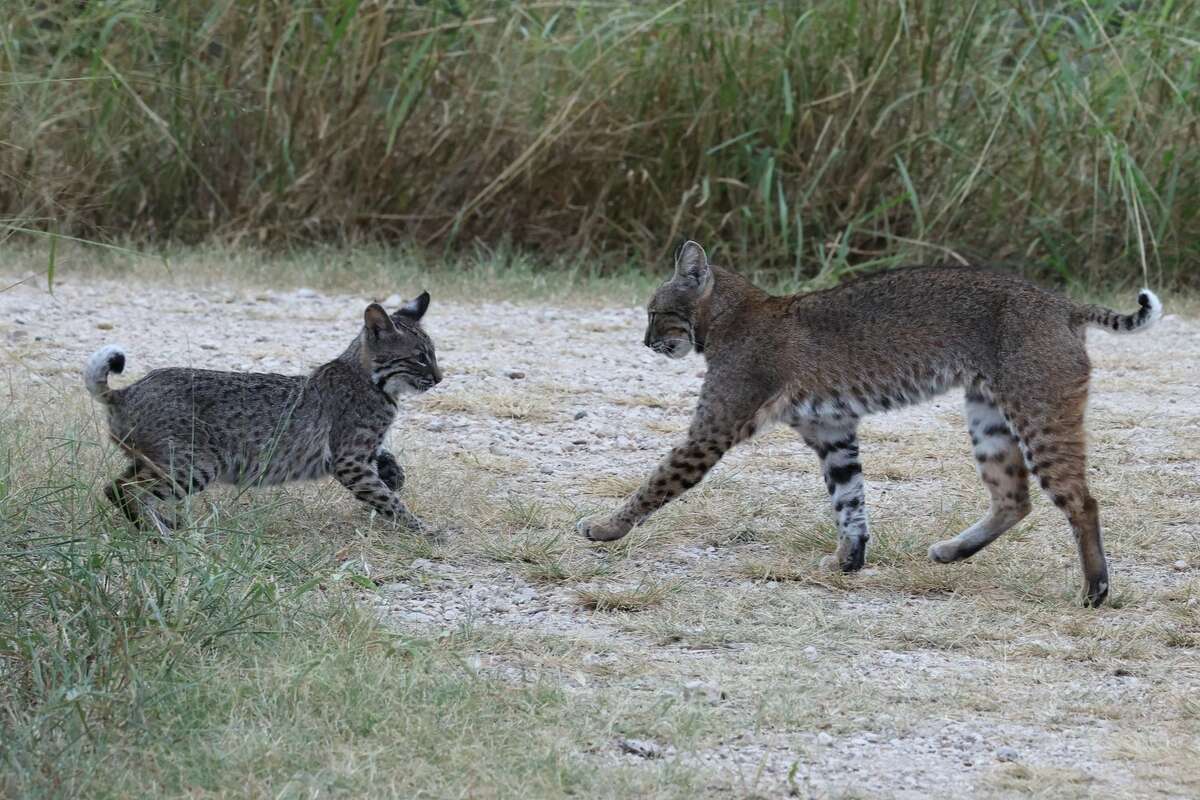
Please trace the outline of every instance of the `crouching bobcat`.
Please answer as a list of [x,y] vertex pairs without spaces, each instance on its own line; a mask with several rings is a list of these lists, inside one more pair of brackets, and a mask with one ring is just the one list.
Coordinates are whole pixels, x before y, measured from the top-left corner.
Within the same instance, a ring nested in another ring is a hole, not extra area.
[[1031,471],[1057,507],[1065,512],[1075,535],[1086,583],[1086,603],[1097,607],[1107,598],[1109,583],[1096,504],[1086,483],[1084,417],[1090,367],[1085,346],[1085,326],[1092,325],[1120,334],[1146,329],[1161,316],[1161,303],[1148,289],[1139,294],[1140,311],[1125,316],[1098,306],[1082,306],[1013,276],[972,268],[912,268],[883,273],[828,290],[783,297],[770,296],[735,273],[709,264],[703,249],[690,240],[677,252],[675,274],[652,296],[644,344],[659,353],[678,359],[694,349],[705,357],[708,369],[686,442],[675,447],[642,487],[607,519],[582,520],[578,528],[589,540],[617,540],[659,508],[699,482],[728,449],[775,421],[790,425],[818,455],[838,526],[837,552],[823,563],[849,572],[862,567],[869,535],[856,430],[862,416],[915,403],[958,386],[965,387],[967,422],[979,473],[991,496],[990,512],[965,531],[930,548],[930,558],[943,563],[969,558],[1030,513],[1028,476]]
[[90,358],[83,374],[89,393],[106,406],[110,435],[133,462],[106,490],[106,496],[137,524],[147,519],[161,531],[174,525],[160,504],[202,491],[213,481],[245,485],[318,478],[332,473],[355,497],[389,518],[416,530],[424,527],[398,496],[405,474],[383,445],[385,434],[395,419],[399,397],[428,390],[442,380],[432,342],[419,323],[430,303],[426,292],[390,316],[378,303],[366,307],[362,331],[341,355],[304,376],[224,372],[186,368],[157,369],[124,389],[111,389],[107,383],[110,372],[121,373],[126,355],[116,346],[103,347]]

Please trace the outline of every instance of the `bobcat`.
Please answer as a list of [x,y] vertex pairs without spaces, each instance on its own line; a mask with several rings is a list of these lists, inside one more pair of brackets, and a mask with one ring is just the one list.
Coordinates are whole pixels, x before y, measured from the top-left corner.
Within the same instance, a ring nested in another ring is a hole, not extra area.
[[776,421],[792,426],[819,458],[838,526],[837,552],[823,561],[825,567],[853,571],[862,567],[869,535],[856,430],[863,415],[916,403],[958,386],[965,387],[966,413],[977,469],[991,496],[990,512],[964,532],[932,546],[928,556],[941,564],[971,557],[1030,513],[1028,475],[1032,471],[1056,506],[1064,510],[1075,535],[1086,583],[1086,604],[1099,607],[1108,594],[1109,584],[1096,503],[1086,483],[1084,417],[1090,367],[1085,346],[1085,327],[1090,324],[1119,334],[1145,330],[1161,316],[1161,303],[1151,291],[1141,290],[1138,312],[1126,316],[1098,306],[1082,306],[1013,276],[972,268],[917,267],[882,273],[824,291],[780,297],[768,295],[734,272],[709,264],[703,247],[689,240],[678,250],[674,275],[656,291],[649,304],[645,346],[674,359],[696,350],[706,358],[707,372],[686,442],[673,449],[643,486],[607,519],[580,520],[579,531],[593,541],[617,540],[659,508],[699,482],[728,449]]
[[426,292],[390,316],[378,303],[365,308],[363,330],[341,355],[304,376],[224,372],[186,368],[158,369],[124,389],[111,389],[107,383],[110,372],[122,373],[126,355],[116,346],[103,347],[90,358],[83,374],[89,393],[106,406],[110,434],[133,463],[105,489],[106,496],[135,524],[148,520],[161,532],[175,523],[157,506],[203,490],[214,481],[243,485],[268,484],[333,475],[360,500],[387,517],[415,530],[424,527],[398,496],[405,474],[382,444],[402,395],[424,392],[442,380],[432,342],[419,323],[430,303]]

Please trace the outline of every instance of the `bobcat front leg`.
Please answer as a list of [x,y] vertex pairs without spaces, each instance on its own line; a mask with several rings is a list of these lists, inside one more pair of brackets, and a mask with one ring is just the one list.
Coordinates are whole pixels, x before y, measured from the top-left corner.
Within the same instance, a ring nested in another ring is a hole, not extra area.
[[673,448],[642,487],[629,497],[620,509],[606,519],[581,520],[577,526],[579,532],[591,541],[610,541],[620,539],[654,512],[700,482],[707,473],[732,445],[755,432],[753,422],[737,423],[738,416],[728,415],[720,416],[710,411],[707,404],[702,401],[692,425],[686,442]]
[[357,499],[369,505],[383,515],[411,529],[420,531],[425,528],[421,520],[411,513],[398,495],[392,491],[379,475],[372,461],[358,455],[339,458],[335,463],[334,474],[337,480],[355,495]]

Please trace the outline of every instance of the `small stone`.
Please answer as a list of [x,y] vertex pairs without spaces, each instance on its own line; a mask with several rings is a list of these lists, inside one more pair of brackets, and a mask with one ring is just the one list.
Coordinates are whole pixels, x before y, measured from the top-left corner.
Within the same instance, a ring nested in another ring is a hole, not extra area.
[[544,465],[539,468],[539,470],[542,474],[549,475],[553,475],[555,471],[553,468],[547,465]]
[[1189,569],[1189,563],[1183,559],[1179,559],[1173,563],[1173,568],[1177,571],[1185,571]]
[[717,685],[697,680],[693,680],[685,684],[684,689],[684,699],[692,699],[705,702],[710,705],[717,705],[726,698],[725,694]]
[[820,657],[816,647],[811,645],[806,647],[802,651],[807,659],[811,661],[815,661]]
[[581,410],[576,412],[574,416],[574,420],[580,420],[588,416],[588,412],[585,410]]
[[303,287],[294,291],[294,296],[298,298],[316,298],[320,294],[311,288]]
[[392,309],[400,306],[404,304],[404,300],[398,293],[393,293],[384,300],[382,304],[388,309]]
[[523,379],[526,377],[526,373],[522,371],[516,370],[510,370],[505,373],[508,378],[515,380]]
[[497,612],[506,612],[512,610],[513,604],[505,598],[501,597],[492,597],[487,600],[485,605],[489,610]]
[[426,427],[427,430],[433,432],[440,432],[445,429],[445,425],[441,420],[436,420],[429,423]]
[[95,326],[100,330],[113,330],[113,324],[109,322],[100,322]]
[[621,738],[616,741],[617,747],[624,753],[647,759],[663,759],[664,751],[660,744],[647,740],[642,740]]
[[834,738],[829,733],[822,731],[817,734],[816,740],[819,745],[827,747],[832,746],[834,742]]
[[218,349],[216,345],[205,343],[199,344],[199,348],[203,350],[214,351]]
[[1194,598],[1189,598],[1186,604],[1189,607],[1194,607],[1200,604],[1200,600]]
[[1019,754],[1014,748],[1008,747],[1001,747],[996,750],[995,754],[998,761],[1005,762],[1015,762],[1019,760]]

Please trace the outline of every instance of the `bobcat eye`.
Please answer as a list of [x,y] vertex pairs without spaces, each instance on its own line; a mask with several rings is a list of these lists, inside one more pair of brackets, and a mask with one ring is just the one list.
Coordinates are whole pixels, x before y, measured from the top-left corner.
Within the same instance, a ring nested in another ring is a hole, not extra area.
[[415,361],[418,366],[424,367],[428,367],[429,365],[428,359],[423,355],[419,355],[415,357]]

